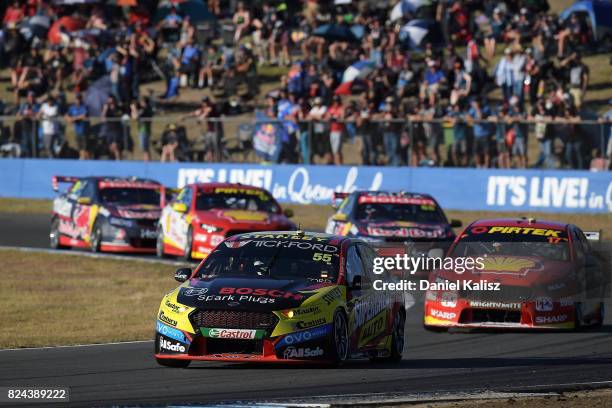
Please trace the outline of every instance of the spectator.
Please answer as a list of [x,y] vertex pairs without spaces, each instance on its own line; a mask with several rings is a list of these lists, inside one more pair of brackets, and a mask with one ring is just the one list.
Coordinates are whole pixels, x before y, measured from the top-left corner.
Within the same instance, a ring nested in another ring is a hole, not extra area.
[[463,69],[463,65],[461,60],[456,60],[453,66],[454,81],[450,96],[450,104],[453,105],[457,103],[461,98],[465,98],[469,95],[472,83],[472,77]]
[[361,152],[362,164],[367,165],[376,165],[375,154],[373,139],[373,134],[375,130],[375,124],[373,120],[376,114],[376,108],[374,102],[367,99],[364,94],[361,100],[361,108],[356,118],[356,126],[357,135],[361,141]]
[[[221,125],[217,120],[220,116],[220,115],[216,107],[209,97],[206,96],[202,98],[200,107],[189,114],[182,117],[182,121],[188,118],[195,118],[202,127],[201,139],[205,153],[204,156],[204,160],[209,161],[213,161],[219,157],[220,153],[221,133]],[[173,152],[174,148],[170,147],[170,148]]]
[[491,129],[489,123],[483,122],[489,119],[492,115],[488,105],[485,104],[481,105],[481,102],[477,98],[471,99],[471,106],[467,114],[473,119],[474,146],[475,160],[477,168],[486,168],[490,167],[490,145]]
[[251,23],[251,19],[249,11],[247,10],[243,1],[239,1],[237,5],[237,9],[233,16],[232,21],[235,27],[234,41],[236,45],[245,34]]
[[60,115],[60,111],[55,96],[49,94],[45,102],[41,106],[37,115],[37,119],[41,119],[41,130],[44,149],[47,157],[52,158],[56,157],[56,147],[59,142],[60,135],[59,134],[59,126],[58,119]]
[[312,155],[322,156],[325,164],[332,164],[333,160],[332,153],[332,149],[330,143],[330,137],[325,135],[326,127],[324,120],[327,113],[327,107],[323,103],[321,97],[316,96],[313,101],[312,107],[308,115],[309,120],[313,121],[313,139],[311,144],[313,149]]
[[122,151],[124,146],[123,141],[123,127],[120,121],[122,114],[115,97],[111,95],[108,98],[102,109],[101,117],[105,119],[102,125],[101,135],[105,140],[110,157],[115,160],[121,160],[122,156]]
[[540,153],[537,161],[533,166],[539,168],[541,167],[548,168],[553,168],[553,140],[550,134],[549,127],[547,123],[552,119],[546,109],[545,102],[541,100],[536,103],[536,105],[533,113],[530,118],[530,119],[535,121],[535,136],[540,148]]
[[580,53],[573,53],[569,58],[561,63],[561,67],[567,65],[569,68],[569,82],[570,88],[569,92],[572,97],[574,107],[579,111],[581,108],[589,81],[589,69],[582,61]]
[[381,107],[379,116],[385,152],[387,159],[387,165],[394,166],[399,166],[401,163],[401,159],[399,153],[399,141],[401,130],[401,124],[398,120],[398,113],[392,97],[387,97],[384,103]]
[[516,71],[514,65],[513,54],[511,48],[506,48],[504,51],[504,57],[499,62],[495,69],[495,77],[496,83],[502,90],[504,101],[508,102],[512,96],[515,88],[516,79],[514,76]]
[[176,151],[179,145],[179,137],[176,124],[173,123],[168,125],[167,129],[163,132],[161,140],[162,149],[160,159],[161,162],[177,162]]
[[436,62],[430,59],[427,63],[428,68],[425,73],[424,80],[421,86],[419,97],[421,101],[428,99],[430,105],[435,105],[439,95],[440,85],[446,81],[444,74],[438,67]]
[[90,158],[89,149],[89,142],[88,138],[89,124],[88,120],[89,112],[87,107],[83,102],[82,94],[77,94],[75,97],[75,103],[70,106],[65,117],[66,121],[73,124],[74,133],[75,133],[77,147],[79,151],[79,157],[82,161]]
[[566,163],[570,168],[577,169],[585,169],[585,159],[583,151],[582,136],[581,132],[580,132],[576,123],[579,121],[579,117],[574,107],[569,107],[564,111],[565,115],[561,118],[566,122],[561,125],[563,128],[563,133],[566,138],[565,147],[565,157]]
[[40,105],[36,101],[34,93],[31,91],[27,93],[26,101],[22,104],[21,104],[17,113],[17,117],[20,131],[18,139],[19,139],[21,154],[25,157],[31,157],[36,154],[34,149],[37,147],[37,125],[35,121],[36,118],[40,109]]
[[138,121],[138,132],[141,149],[144,161],[150,161],[151,158],[150,153],[150,143],[152,122],[154,111],[150,97],[144,97],[137,101],[133,101],[131,105],[131,117]]
[[512,157],[517,159],[517,163],[516,167],[522,169],[526,168],[526,137],[525,128],[522,122],[526,118],[519,103],[519,98],[516,96],[512,96],[510,100],[510,104],[508,112],[508,122],[510,126],[510,130],[507,134],[507,143],[511,150]]
[[346,118],[345,113],[345,109],[342,103],[340,96],[334,95],[332,104],[326,112],[326,116],[330,121],[330,142],[334,165],[342,165],[343,161],[342,156],[342,138],[346,128],[344,122]]

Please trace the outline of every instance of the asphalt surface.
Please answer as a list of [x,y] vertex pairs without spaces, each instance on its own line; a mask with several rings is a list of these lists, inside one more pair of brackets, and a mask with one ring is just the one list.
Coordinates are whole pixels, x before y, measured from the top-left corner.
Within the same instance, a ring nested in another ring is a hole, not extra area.
[[[371,363],[363,361],[350,362],[341,368],[262,366],[223,363],[193,363],[187,370],[158,367],[153,358],[153,342],[147,342],[91,346],[0,351],[0,387],[70,387],[71,403],[60,405],[89,406],[182,404],[298,398],[303,397],[312,402],[318,396],[375,393],[454,393],[480,390],[511,391],[563,390],[595,387],[612,379],[612,320],[608,317],[603,328],[576,332],[458,333],[435,333],[422,329],[422,308],[417,300],[415,307],[408,311],[404,360],[399,364]],[[0,245],[47,246],[48,216],[22,218],[0,214]],[[607,310],[612,310],[612,304],[606,304]]]

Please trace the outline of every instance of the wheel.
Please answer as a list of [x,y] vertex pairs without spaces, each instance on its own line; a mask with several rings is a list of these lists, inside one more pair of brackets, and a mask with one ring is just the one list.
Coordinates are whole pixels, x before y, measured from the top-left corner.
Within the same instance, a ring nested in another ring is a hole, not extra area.
[[191,361],[189,360],[168,359],[164,359],[156,358],[157,363],[162,366],[176,368],[184,368],[188,367]]
[[186,241],[184,250],[183,259],[189,262],[192,258],[191,253],[192,255],[193,237],[193,233],[191,225],[188,229],[186,237]]
[[60,222],[59,218],[54,218],[52,221],[50,229],[50,248],[53,249],[59,249],[68,248],[65,246],[60,244],[60,237],[59,226]]
[[403,310],[399,309],[396,313],[393,325],[392,331],[391,350],[391,354],[386,360],[396,362],[400,362],[402,359],[405,337],[404,335],[405,331],[405,314]]
[[348,356],[349,341],[348,336],[348,327],[346,318],[344,314],[341,310],[337,310],[334,315],[333,322],[332,338],[331,339],[333,346],[331,357],[335,365],[340,366],[347,360]]
[[96,253],[100,252],[101,243],[102,239],[102,231],[101,226],[100,226],[98,221],[96,221],[92,229],[90,242],[91,248],[91,252]]
[[167,258],[167,257],[164,251],[164,242],[163,227],[160,225],[158,228],[156,243],[156,256],[159,258]]

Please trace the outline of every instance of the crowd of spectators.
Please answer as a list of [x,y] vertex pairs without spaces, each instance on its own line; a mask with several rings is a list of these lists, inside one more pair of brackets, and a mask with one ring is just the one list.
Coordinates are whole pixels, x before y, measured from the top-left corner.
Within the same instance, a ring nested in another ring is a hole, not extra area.
[[[11,2],[6,8],[0,38],[0,59],[10,71],[12,99],[1,104],[4,112],[18,115],[10,139],[22,155],[124,158],[124,152],[139,148],[147,161],[155,148],[162,160],[222,160],[223,126],[211,120],[256,107],[283,126],[281,162],[343,164],[346,145],[357,141],[364,165],[470,166],[507,168],[544,167],[586,168],[612,155],[610,122],[612,114],[590,116],[585,102],[591,73],[581,56],[599,51],[588,17],[575,14],[563,21],[549,11],[547,0],[466,0],[410,1],[397,7],[395,1],[235,1],[207,0],[207,18],[184,12],[179,3],[139,0],[131,7],[105,4],[67,5],[67,1],[30,0]],[[185,88],[202,90],[202,105],[165,127],[156,145],[151,122],[160,106],[180,105]],[[279,88],[259,98],[262,66],[286,66]],[[202,123],[198,148],[186,136],[185,122],[192,118]],[[142,83],[162,78],[166,89],[159,95],[141,95]],[[532,136],[541,148],[536,162],[527,163],[527,145]],[[64,135],[69,124],[76,137],[76,151],[66,144]],[[36,35],[36,24],[44,17],[51,23],[44,35]],[[106,120],[95,127],[89,122],[96,115]],[[95,110],[90,99],[103,95]],[[410,22],[424,22],[413,32]],[[350,67],[359,71],[347,80]],[[91,92],[104,84],[106,92]],[[584,118],[595,119],[586,126]],[[131,140],[134,129],[138,143]]]

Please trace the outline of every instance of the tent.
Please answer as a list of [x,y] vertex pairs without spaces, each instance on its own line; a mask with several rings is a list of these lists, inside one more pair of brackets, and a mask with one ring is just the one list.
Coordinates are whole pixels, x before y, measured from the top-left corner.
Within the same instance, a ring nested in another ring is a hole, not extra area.
[[576,2],[561,13],[560,20],[564,21],[570,17],[574,13],[587,13],[589,16],[594,36],[597,41],[601,40],[608,34],[612,34],[612,2],[600,0],[582,0]]
[[424,20],[418,19],[416,20],[412,20],[401,28],[399,36],[401,42],[405,45],[413,49],[421,48],[426,43],[431,43],[434,48],[442,47],[445,43],[443,34],[439,23],[432,20]]

